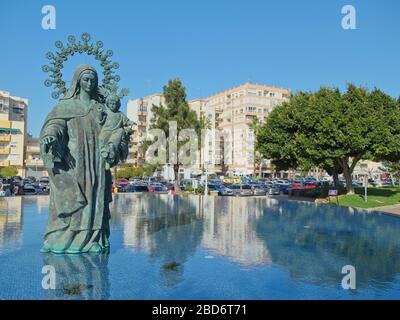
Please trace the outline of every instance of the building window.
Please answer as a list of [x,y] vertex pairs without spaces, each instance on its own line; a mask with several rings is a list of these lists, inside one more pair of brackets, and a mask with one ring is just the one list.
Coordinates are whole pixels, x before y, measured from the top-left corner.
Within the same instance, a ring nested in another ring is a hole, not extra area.
[[24,109],[19,107],[15,107],[14,105],[13,109],[13,113],[20,114],[24,114]]
[[7,160],[12,161],[17,161],[18,159],[18,155],[16,155],[10,154],[7,159]]

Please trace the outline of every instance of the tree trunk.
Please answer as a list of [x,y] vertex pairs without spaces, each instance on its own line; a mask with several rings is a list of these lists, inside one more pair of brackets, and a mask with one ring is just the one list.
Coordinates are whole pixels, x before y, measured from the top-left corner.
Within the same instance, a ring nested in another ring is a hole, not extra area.
[[174,169],[174,178],[175,176],[174,183],[175,193],[177,194],[181,192],[179,184],[180,181],[179,176],[179,164],[175,164],[173,165]]
[[346,182],[346,186],[347,194],[352,195],[350,194],[354,194],[354,188],[352,184],[352,171],[346,163],[343,167],[343,174]]
[[262,178],[262,161],[260,161],[259,168],[259,172],[258,177],[261,178]]
[[334,170],[333,172],[333,176],[332,174],[333,178],[334,188],[338,190],[339,188],[339,175],[337,170]]

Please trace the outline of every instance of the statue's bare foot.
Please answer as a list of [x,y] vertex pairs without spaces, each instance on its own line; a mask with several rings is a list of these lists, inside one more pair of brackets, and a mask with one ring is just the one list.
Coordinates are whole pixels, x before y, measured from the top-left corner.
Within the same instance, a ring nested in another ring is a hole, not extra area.
[[89,253],[101,253],[103,249],[102,248],[98,243],[94,243],[89,250]]

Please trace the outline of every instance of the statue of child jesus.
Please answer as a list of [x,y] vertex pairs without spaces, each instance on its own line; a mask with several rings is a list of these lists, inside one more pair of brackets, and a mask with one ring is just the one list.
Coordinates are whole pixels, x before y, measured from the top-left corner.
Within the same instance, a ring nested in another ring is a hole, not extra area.
[[121,105],[120,98],[114,93],[110,93],[107,97],[105,102],[107,115],[99,136],[101,156],[106,160],[106,167],[107,171],[111,167],[117,164],[119,160],[124,161],[127,157],[127,153],[119,150],[119,146],[129,143],[129,137],[133,132],[132,127],[135,123],[129,120],[123,113],[119,111]]

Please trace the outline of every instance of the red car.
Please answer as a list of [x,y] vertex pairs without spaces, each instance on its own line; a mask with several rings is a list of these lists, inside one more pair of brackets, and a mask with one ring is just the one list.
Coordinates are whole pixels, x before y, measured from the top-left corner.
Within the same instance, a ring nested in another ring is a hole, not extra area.
[[166,193],[168,190],[168,188],[162,184],[160,183],[154,183],[156,184],[152,184],[148,186],[149,193],[150,192],[162,192]]
[[127,179],[119,178],[121,179],[117,179],[114,183],[114,187],[118,188],[119,189],[117,190],[122,189],[128,186],[129,185],[129,181]]

